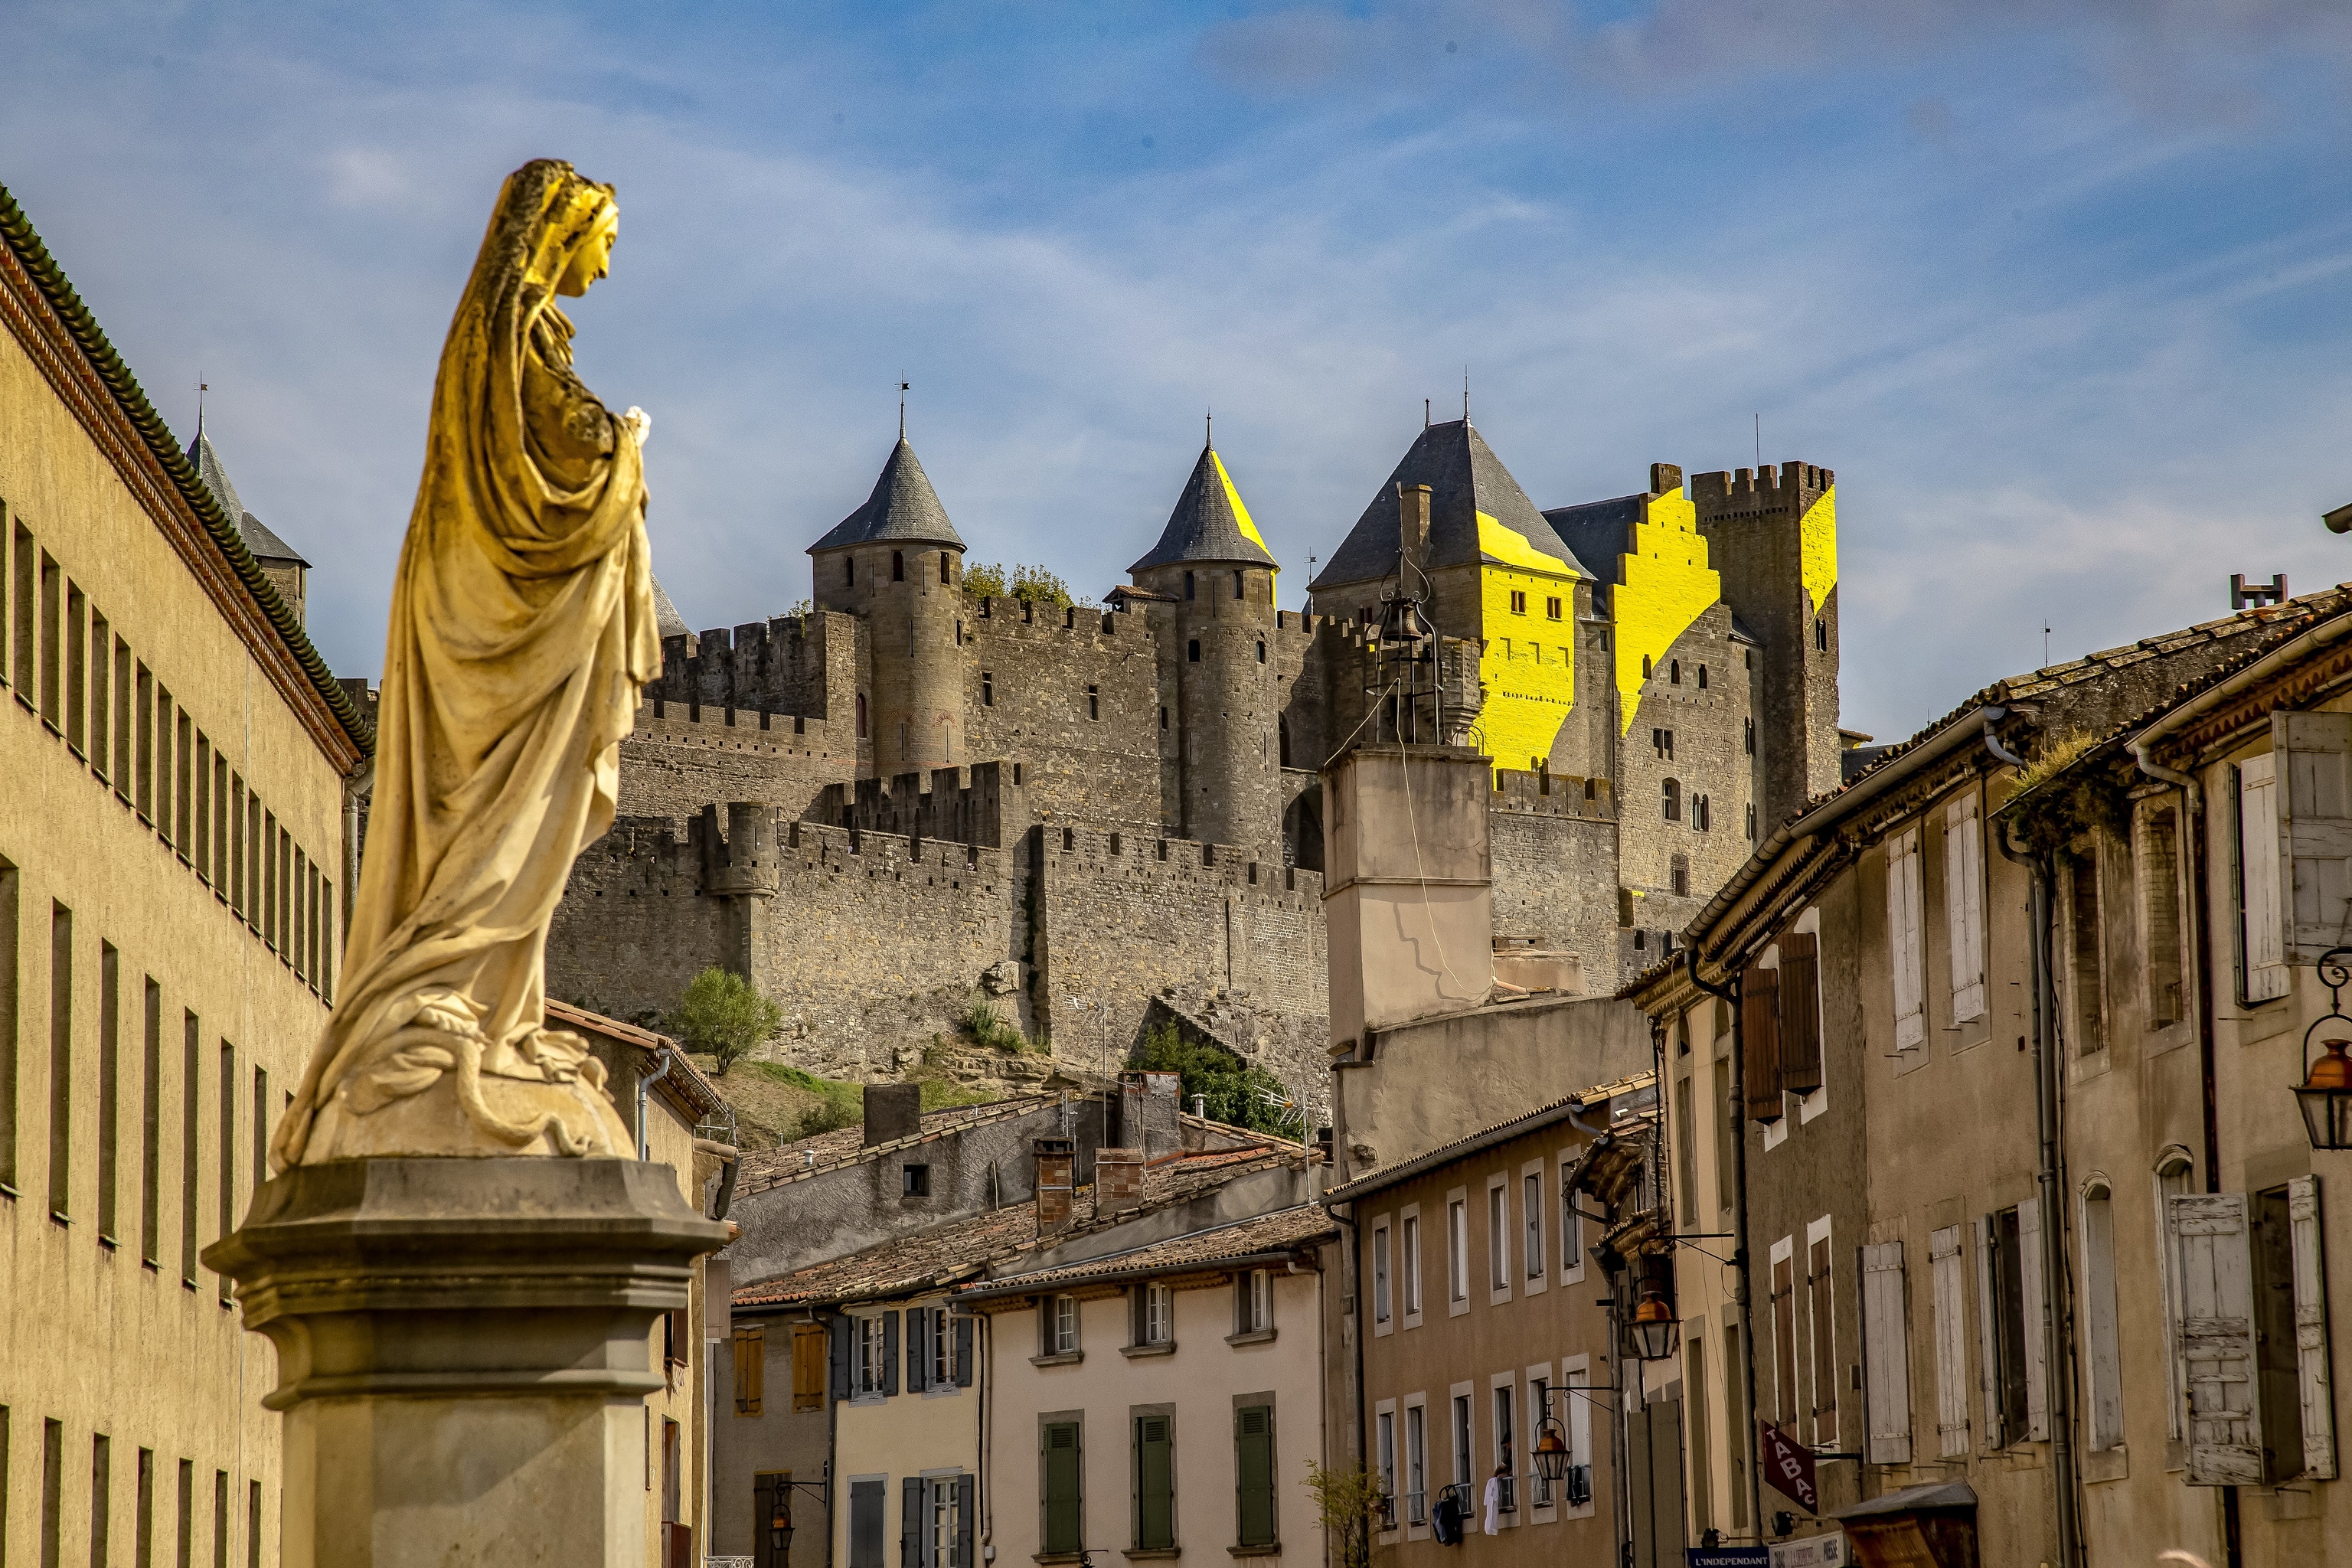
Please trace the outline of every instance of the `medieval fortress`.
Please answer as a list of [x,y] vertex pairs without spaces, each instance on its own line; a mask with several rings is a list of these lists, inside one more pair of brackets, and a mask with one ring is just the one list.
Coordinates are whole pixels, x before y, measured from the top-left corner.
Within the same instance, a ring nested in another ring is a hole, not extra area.
[[1541,511],[1466,419],[1425,427],[1312,584],[1313,614],[1276,608],[1277,559],[1214,448],[1204,447],[1163,531],[1098,607],[978,595],[964,584],[965,544],[902,437],[866,502],[813,543],[814,607],[802,614],[695,635],[665,615],[665,668],[623,750],[620,820],[580,858],[550,940],[550,992],[625,1018],[665,1012],[699,969],[728,966],[783,1004],[782,1058],[813,1071],[868,1080],[897,1075],[983,997],[1079,1078],[1112,1072],[1157,1021],[1172,1021],[1295,1079],[1326,1064],[1322,765],[1338,749],[1436,718],[1399,710],[1381,626],[1402,587],[1436,633],[1445,734],[1494,758],[1490,826],[1496,944],[1575,956],[1589,994],[1604,995],[1659,952],[1774,825],[1838,782],[1835,499],[1832,471],[1802,462],[1693,476],[1656,464],[1641,493]]

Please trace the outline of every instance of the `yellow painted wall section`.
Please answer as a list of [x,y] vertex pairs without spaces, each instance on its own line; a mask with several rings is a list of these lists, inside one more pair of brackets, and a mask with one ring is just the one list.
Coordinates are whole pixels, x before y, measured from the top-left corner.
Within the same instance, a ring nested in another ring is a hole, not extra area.
[[[1549,753],[1574,703],[1573,575],[1561,561],[1537,550],[1526,537],[1485,513],[1477,514],[1481,554],[1491,558],[1481,569],[1481,682],[1485,694],[1479,722],[1473,728],[1472,740],[1502,768],[1533,767]],[[1547,600],[1560,599],[1563,617],[1556,622],[1548,617]],[[1510,597],[1515,591],[1523,595],[1524,612],[1513,613]]]
[[1835,490],[1833,484],[1806,510],[1801,521],[1801,545],[1803,583],[1814,615],[1822,614],[1828,595],[1837,583],[1837,554]]
[[[1244,535],[1271,555],[1271,551],[1254,521],[1220,457],[1212,449],[1211,457],[1236,521]],[[1278,566],[1273,573],[1276,590],[1272,602],[1278,603]]]
[[1621,695],[1621,735],[1632,730],[1644,683],[1643,660],[1662,661],[1675,640],[1721,596],[1720,575],[1708,565],[1708,544],[1696,528],[1696,508],[1680,489],[1645,502],[1643,516],[1634,526],[1634,552],[1619,556],[1619,585],[1612,593],[1617,687]]

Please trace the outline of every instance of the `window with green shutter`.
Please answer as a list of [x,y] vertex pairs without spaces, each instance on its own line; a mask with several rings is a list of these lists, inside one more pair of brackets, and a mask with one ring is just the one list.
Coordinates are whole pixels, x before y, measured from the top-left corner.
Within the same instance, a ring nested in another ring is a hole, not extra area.
[[1238,1543],[1243,1546],[1274,1545],[1276,1542],[1274,1479],[1273,1409],[1269,1405],[1240,1407],[1235,1415],[1235,1447],[1238,1505]]
[[1045,1552],[1048,1553],[1077,1552],[1083,1548],[1082,1458],[1079,1425],[1074,1421],[1045,1424],[1041,1433]]
[[1172,1454],[1171,1419],[1163,1414],[1135,1417],[1136,1496],[1135,1547],[1139,1551],[1174,1548]]

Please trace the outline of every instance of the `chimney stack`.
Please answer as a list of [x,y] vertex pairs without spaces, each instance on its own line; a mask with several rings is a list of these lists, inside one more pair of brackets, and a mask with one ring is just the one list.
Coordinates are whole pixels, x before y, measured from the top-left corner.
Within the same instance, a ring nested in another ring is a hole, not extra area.
[[1096,1154],[1096,1212],[1097,1216],[1139,1206],[1143,1197],[1145,1154],[1141,1148],[1097,1148]]
[[1426,485],[1407,485],[1400,483],[1398,487],[1399,511],[1399,539],[1401,556],[1418,571],[1426,565],[1431,528],[1432,489]]
[[1181,1152],[1181,1138],[1178,1118],[1181,1110],[1181,1079],[1175,1072],[1130,1069],[1120,1072],[1118,1136],[1142,1161],[1152,1162]]
[[1038,1236],[1058,1235],[1069,1228],[1073,1216],[1075,1146],[1072,1139],[1053,1137],[1033,1139],[1034,1167],[1034,1198]]
[[920,1085],[909,1084],[868,1084],[864,1086],[862,1144],[870,1147],[917,1134],[920,1130]]

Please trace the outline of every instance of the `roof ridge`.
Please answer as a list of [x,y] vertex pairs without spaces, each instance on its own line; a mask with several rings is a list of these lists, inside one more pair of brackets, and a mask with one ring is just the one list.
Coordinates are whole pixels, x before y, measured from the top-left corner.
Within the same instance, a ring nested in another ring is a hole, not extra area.
[[11,189],[0,183],[0,240],[14,253],[188,506],[287,645],[311,684],[364,756],[374,752],[374,731],[324,662],[289,607],[245,544],[239,520],[229,518],[201,480],[132,374],[48,249]]

